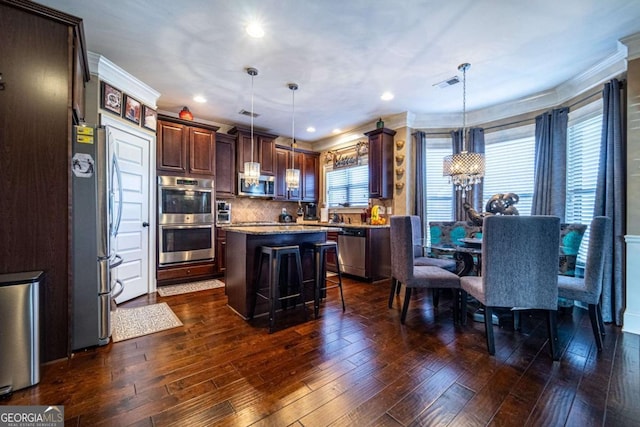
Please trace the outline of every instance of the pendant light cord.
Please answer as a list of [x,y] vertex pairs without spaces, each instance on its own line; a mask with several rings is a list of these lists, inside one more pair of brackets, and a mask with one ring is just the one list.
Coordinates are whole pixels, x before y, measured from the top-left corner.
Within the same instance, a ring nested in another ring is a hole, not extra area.
[[295,135],[295,90],[292,86],[291,90],[292,92],[292,133],[291,152],[292,156],[291,165],[291,169],[294,169],[295,151],[294,153]]
[[251,128],[251,161],[253,164],[254,158],[253,159],[254,146],[254,128],[253,130],[254,124],[254,74],[251,74],[251,122],[250,120]]

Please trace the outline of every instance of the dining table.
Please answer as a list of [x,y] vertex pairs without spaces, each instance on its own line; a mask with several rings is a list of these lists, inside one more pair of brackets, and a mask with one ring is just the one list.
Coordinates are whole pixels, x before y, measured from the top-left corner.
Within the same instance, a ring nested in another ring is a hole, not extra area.
[[481,275],[481,269],[482,247],[481,248],[482,239],[474,238],[463,238],[456,241],[460,243],[446,244],[441,244],[429,245],[425,248],[427,252],[436,255],[450,255],[455,259],[458,265],[455,273],[459,276],[463,276],[472,274],[477,275]]
[[[425,248],[435,254],[450,254],[456,261],[458,265],[456,271],[457,276],[475,275],[480,276],[482,271],[482,238],[463,238],[456,241],[460,243],[437,245],[430,245]],[[484,308],[472,297],[468,295],[467,305],[475,308],[471,316],[475,322],[484,322]],[[494,312],[492,322],[497,325],[499,324],[499,316]]]

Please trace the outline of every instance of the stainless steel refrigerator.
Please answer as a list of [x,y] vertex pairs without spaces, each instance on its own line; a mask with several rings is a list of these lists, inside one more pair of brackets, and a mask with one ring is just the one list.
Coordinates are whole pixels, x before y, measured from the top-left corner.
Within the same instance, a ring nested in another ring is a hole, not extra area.
[[112,277],[112,272],[123,260],[113,250],[112,242],[117,235],[122,212],[122,199],[121,178],[118,162],[108,137],[108,129],[83,126],[75,126],[73,134],[72,175],[73,213],[72,350],[108,344],[111,334],[111,300],[124,290],[122,283]]

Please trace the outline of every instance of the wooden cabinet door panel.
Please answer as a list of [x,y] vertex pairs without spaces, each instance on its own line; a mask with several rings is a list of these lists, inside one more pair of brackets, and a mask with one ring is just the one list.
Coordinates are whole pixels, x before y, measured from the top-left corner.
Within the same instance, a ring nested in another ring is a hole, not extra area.
[[183,125],[167,122],[160,121],[158,124],[157,141],[157,168],[160,170],[183,173],[187,173],[187,152],[188,148],[184,140],[185,136],[185,130]]
[[275,194],[274,198],[281,200],[287,199],[288,195],[286,188],[285,177],[287,165],[288,157],[288,151],[283,149],[278,148],[276,151],[276,158],[275,165],[276,163],[275,186]]
[[268,175],[273,175],[275,172],[275,143],[274,139],[270,138],[261,137],[258,139],[259,149],[259,160],[261,164],[261,174]]
[[189,131],[189,155],[190,173],[206,175],[210,176],[214,174],[215,166],[215,133],[205,129],[191,128]]
[[302,159],[303,165],[301,169],[302,177],[301,175],[302,187],[301,186],[302,193],[302,200],[308,202],[317,202],[319,197],[319,156],[314,154],[304,154]]
[[236,174],[235,151],[235,139],[225,134],[220,134],[216,136],[216,146],[215,161],[216,167],[215,190],[217,198],[230,197],[234,197],[235,191]]

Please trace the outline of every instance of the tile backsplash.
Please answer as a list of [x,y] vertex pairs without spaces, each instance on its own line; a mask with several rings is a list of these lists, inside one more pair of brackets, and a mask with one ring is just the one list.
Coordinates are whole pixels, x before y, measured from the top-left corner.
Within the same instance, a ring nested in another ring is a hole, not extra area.
[[281,213],[283,208],[287,208],[287,213],[291,214],[295,219],[297,216],[298,204],[294,202],[278,201],[244,197],[240,197],[232,199],[225,199],[231,204],[231,217],[232,223],[244,222],[267,221],[278,221],[278,218]]

